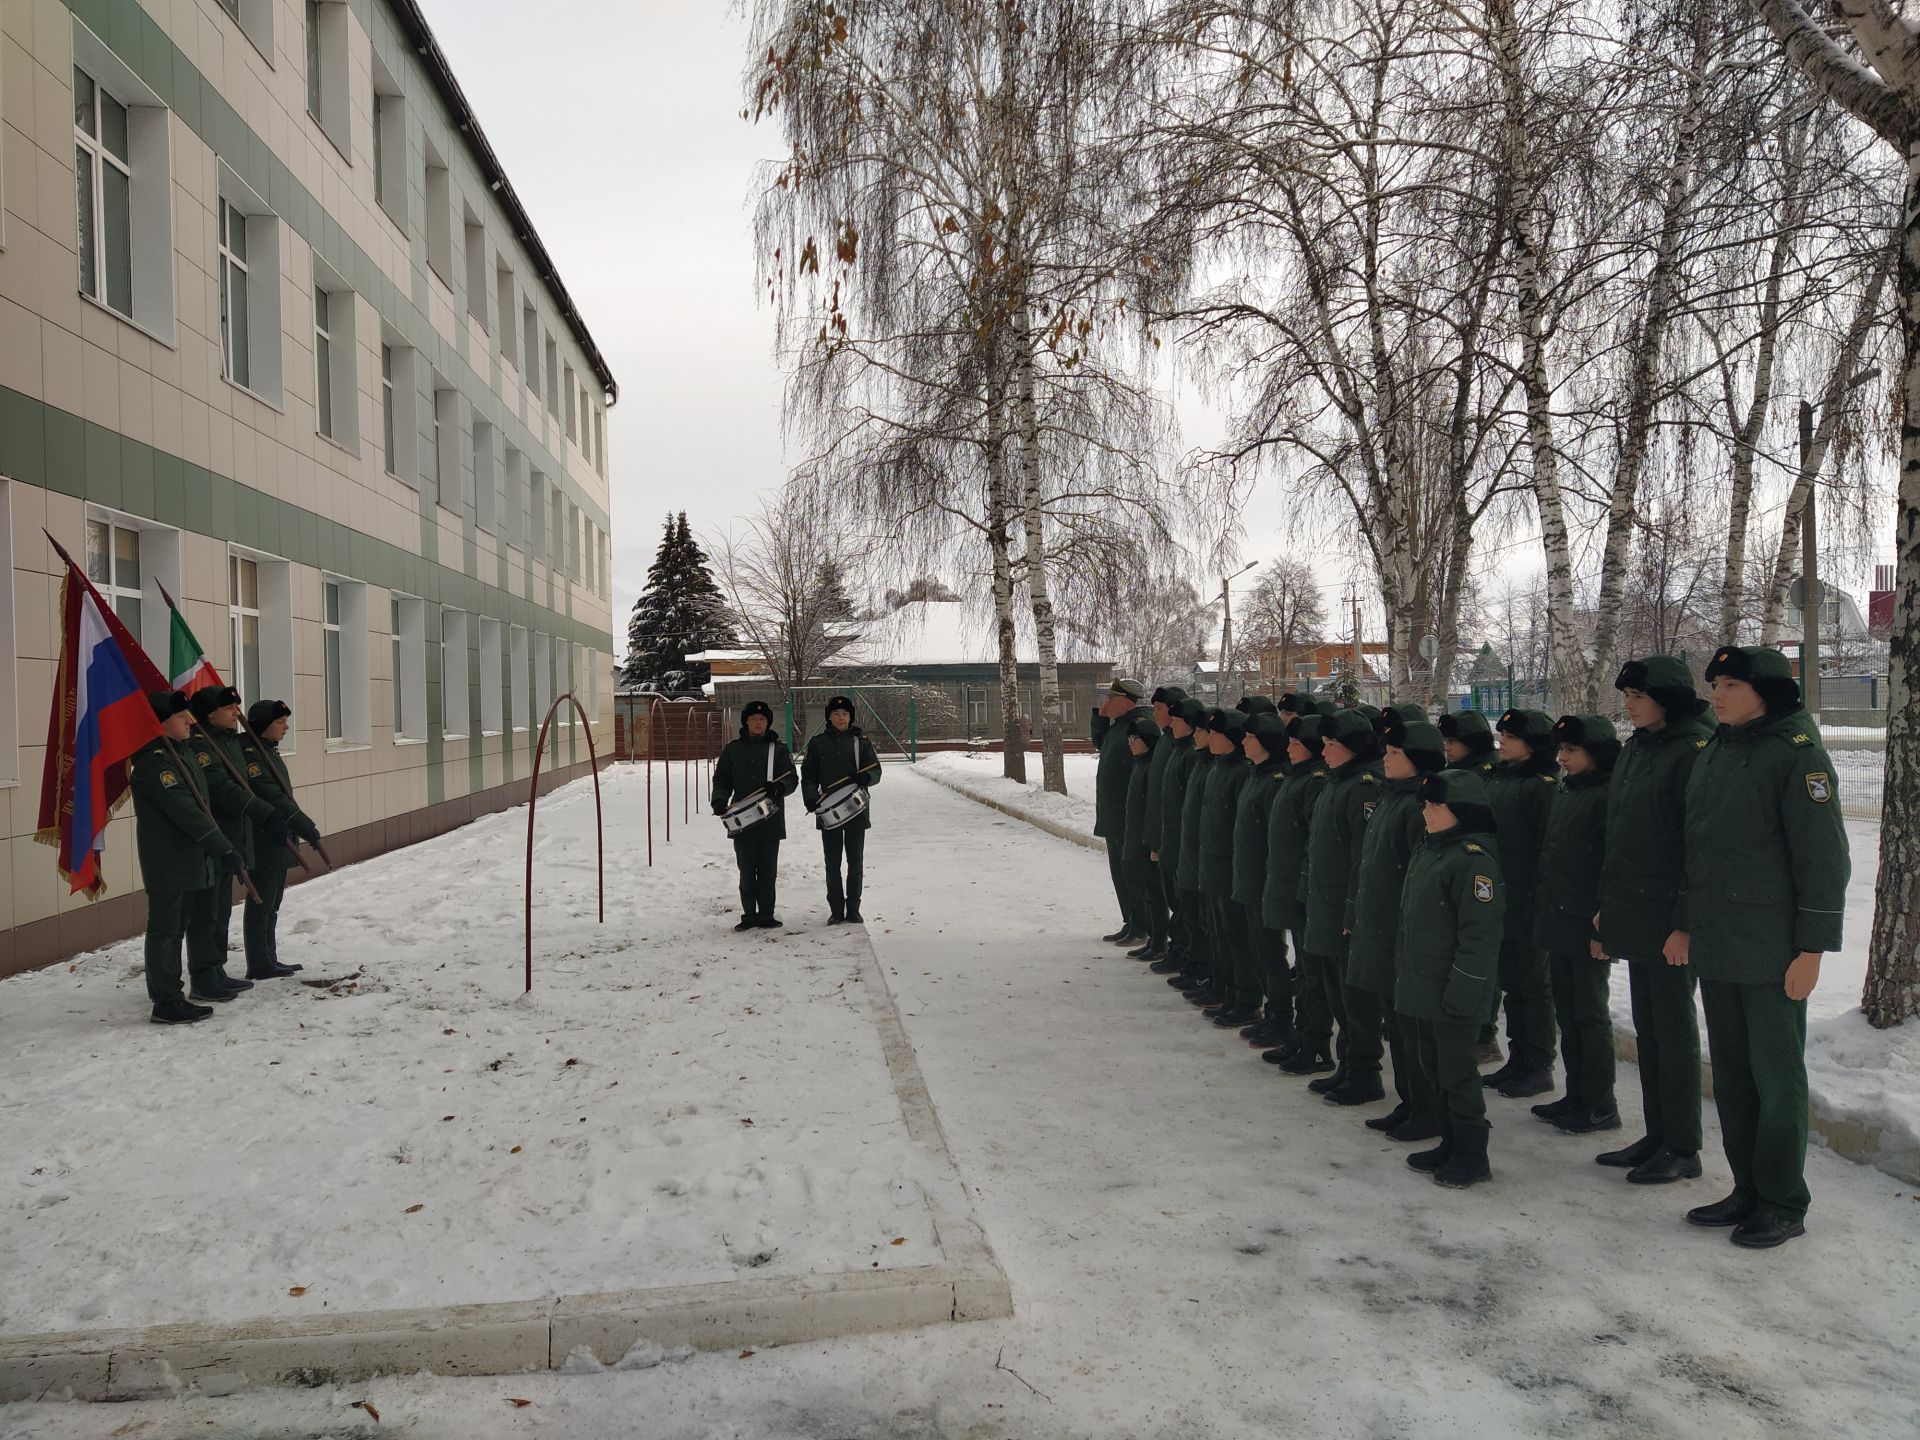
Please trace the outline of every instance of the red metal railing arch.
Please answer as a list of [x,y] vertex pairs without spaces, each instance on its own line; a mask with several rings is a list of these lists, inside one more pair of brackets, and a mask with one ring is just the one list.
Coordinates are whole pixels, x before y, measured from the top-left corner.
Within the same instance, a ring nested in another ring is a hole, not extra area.
[[605,924],[604,868],[604,827],[596,749],[592,737],[591,720],[573,692],[566,692],[555,699],[540,727],[531,774],[525,874],[524,917],[525,952],[525,993],[530,993],[533,975],[532,916],[533,846],[541,761],[553,719],[562,703],[570,703],[579,716],[588,745],[594,788],[596,819],[596,842],[599,898],[599,924]]

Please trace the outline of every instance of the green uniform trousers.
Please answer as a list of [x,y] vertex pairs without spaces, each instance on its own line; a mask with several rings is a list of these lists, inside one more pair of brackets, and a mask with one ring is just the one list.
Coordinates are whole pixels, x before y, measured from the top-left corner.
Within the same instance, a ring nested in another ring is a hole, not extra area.
[[1168,918],[1156,865],[1141,851],[1127,862],[1127,878],[1136,930],[1156,949],[1166,945]]
[[733,842],[739,876],[739,892],[743,915],[749,918],[771,917],[775,911],[777,867],[781,838],[769,821],[763,821],[734,837]]
[[160,891],[148,890],[147,895],[147,920],[144,943],[146,989],[150,999],[156,1005],[182,999],[182,953],[194,902],[200,891]]
[[1295,1027],[1303,1045],[1313,1054],[1330,1054],[1334,1020],[1317,962],[1302,946],[1302,928],[1293,928]]
[[1721,1121],[1724,1149],[1734,1177],[1736,1195],[1754,1202],[1759,1212],[1796,1222],[1803,1220],[1811,1200],[1804,1173],[1808,1126],[1808,1085],[1804,1061],[1806,1003],[1789,1000],[1779,982],[1750,985],[1703,980],[1701,990],[1706,1016],[1717,1112]]
[[1694,972],[1688,967],[1667,965],[1664,960],[1629,961],[1629,976],[1646,1134],[1677,1153],[1696,1154],[1702,1146],[1700,1062],[1701,1053]]
[[1419,1050],[1421,1022],[1398,1012],[1389,1010],[1390,1052],[1393,1062],[1396,1095],[1409,1109],[1409,1120],[1427,1122],[1437,1127],[1443,1124],[1445,1117],[1444,1097],[1422,1067]]
[[1160,888],[1160,901],[1167,917],[1167,935],[1169,954],[1174,959],[1184,961],[1190,949],[1189,921],[1180,903],[1180,895],[1173,867],[1153,860],[1151,864],[1156,883]]
[[1490,1129],[1485,1106],[1485,1090],[1474,1058],[1480,1026],[1473,1020],[1461,1022],[1421,1020],[1412,1022],[1415,1034],[1414,1052],[1423,1084],[1439,1101],[1438,1115],[1442,1124],[1455,1128]]
[[821,831],[828,903],[831,912],[858,911],[863,890],[864,841],[868,830],[847,825]]
[[1367,988],[1343,984],[1344,1014],[1341,1024],[1344,1046],[1342,1062],[1350,1085],[1359,1086],[1377,1081],[1381,1074],[1386,1041],[1387,1015],[1391,1008],[1391,1000]]
[[243,910],[243,934],[247,973],[252,978],[277,962],[277,921],[287,884],[288,867],[280,865],[270,865],[249,873],[260,898],[258,903],[249,896]]
[[1212,919],[1206,899],[1198,890],[1180,888],[1179,893],[1179,907],[1185,916],[1188,935],[1187,968],[1209,977],[1214,975],[1215,950]]
[[1323,1016],[1322,1027],[1313,1033],[1320,1043],[1315,1053],[1330,1054],[1344,1067],[1349,1041],[1349,1025],[1341,976],[1343,961],[1341,957],[1318,956],[1303,951],[1300,957],[1302,994],[1312,991],[1317,994],[1316,1020]]
[[1138,930],[1135,899],[1124,851],[1124,837],[1109,835],[1105,840],[1111,883],[1121,911],[1123,929]]
[[1216,988],[1222,992],[1224,1001],[1229,1004],[1248,1003],[1255,999],[1244,991],[1245,963],[1248,950],[1242,908],[1227,895],[1214,892],[1205,895],[1214,937],[1214,978]]
[[1549,958],[1551,985],[1565,1074],[1566,1095],[1575,1108],[1604,1112],[1615,1109],[1615,1058],[1610,1002],[1610,962],[1580,955],[1551,952]]
[[1528,1069],[1551,1069],[1555,1060],[1556,1036],[1549,966],[1545,952],[1528,941],[1503,940],[1499,953],[1498,974],[1500,988],[1505,997],[1509,1059]]
[[233,880],[223,872],[214,885],[192,892],[186,939],[186,950],[191,989],[198,989],[208,981],[228,978],[224,968],[227,954],[233,905]]
[[1290,1029],[1293,1023],[1292,980],[1287,961],[1287,934],[1285,930],[1268,928],[1263,922],[1261,906],[1247,904],[1243,909],[1246,929],[1258,957],[1257,986],[1264,1000],[1266,1016],[1283,1021]]

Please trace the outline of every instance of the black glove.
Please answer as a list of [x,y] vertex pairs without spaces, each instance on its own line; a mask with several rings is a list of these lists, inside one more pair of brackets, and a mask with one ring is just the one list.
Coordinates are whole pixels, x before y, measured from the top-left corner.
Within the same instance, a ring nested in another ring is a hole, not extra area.
[[245,873],[245,868],[241,854],[236,850],[229,849],[218,858],[218,863],[223,872],[232,878],[241,878]]
[[722,817],[725,812],[725,807],[716,804],[712,808],[712,814],[716,817]]
[[308,818],[304,816],[299,816],[292,822],[295,833],[302,839],[312,846],[318,847],[321,840],[321,834],[316,825]]

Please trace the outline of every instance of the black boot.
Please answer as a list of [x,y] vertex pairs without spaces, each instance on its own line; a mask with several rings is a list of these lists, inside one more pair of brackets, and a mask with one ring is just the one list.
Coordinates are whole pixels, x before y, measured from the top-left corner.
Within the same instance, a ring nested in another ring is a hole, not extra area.
[[1310,1082],[1308,1088],[1312,1093],[1324,1095],[1333,1090],[1344,1086],[1347,1079],[1347,1073],[1343,1066],[1336,1065],[1332,1073]]
[[1739,1227],[1755,1215],[1756,1208],[1755,1201],[1736,1193],[1718,1202],[1689,1210],[1685,1216],[1689,1224],[1705,1228]]
[[237,995],[253,989],[253,981],[230,976],[223,971],[218,973],[213,977],[213,981],[230,994]]
[[1369,1118],[1364,1122],[1367,1128],[1384,1132],[1396,1129],[1407,1121],[1411,1114],[1411,1108],[1406,1102],[1402,1102],[1386,1115]]
[[759,917],[756,922],[757,928],[783,928],[783,922],[770,914]]
[[1526,1067],[1517,1070],[1495,1087],[1501,1096],[1512,1099],[1525,1098],[1551,1091],[1555,1087],[1551,1069],[1544,1067]]
[[1442,1121],[1438,1145],[1428,1150],[1412,1153],[1407,1156],[1407,1162],[1410,1167],[1422,1172],[1433,1172],[1449,1160],[1453,1152],[1453,1134],[1450,1122]]
[[1804,1224],[1774,1215],[1756,1213],[1734,1227],[1730,1238],[1733,1244],[1750,1249],[1774,1248],[1805,1233]]
[[1588,1134],[1621,1129],[1621,1119],[1617,1109],[1610,1107],[1604,1110],[1590,1109],[1584,1107],[1567,1112],[1553,1119],[1554,1128],[1566,1134]]
[[1627,1178],[1630,1183],[1645,1185],[1667,1184],[1682,1180],[1699,1178],[1702,1172],[1701,1163],[1697,1153],[1675,1152],[1662,1147],[1641,1164],[1629,1171]]
[[218,982],[209,981],[204,987],[198,984],[192,985],[188,998],[195,1002],[218,1004],[228,1003],[235,999],[239,992],[219,987]]
[[1262,1059],[1275,1063],[1282,1072],[1291,1075],[1323,1075],[1336,1070],[1336,1065],[1331,1057],[1321,1052],[1316,1052],[1304,1047],[1296,1047],[1290,1054],[1276,1059],[1277,1051],[1271,1051],[1263,1054]]
[[1154,950],[1154,945],[1150,937],[1146,942],[1126,952],[1129,957],[1139,959],[1147,956]]
[[1116,943],[1131,935],[1130,925],[1123,922],[1122,926],[1114,932],[1100,937],[1103,943]]
[[1411,1143],[1439,1138],[1442,1132],[1439,1126],[1433,1122],[1417,1116],[1410,1116],[1402,1124],[1385,1132],[1386,1138],[1399,1143]]
[[1641,1165],[1662,1149],[1661,1140],[1651,1136],[1646,1136],[1628,1146],[1596,1156],[1596,1163],[1604,1166],[1630,1169]]
[[1257,1011],[1250,1005],[1242,1003],[1231,1003],[1210,1017],[1214,1025],[1223,1028],[1238,1028],[1246,1025],[1257,1016]]
[[1374,1103],[1384,1099],[1384,1089],[1379,1077],[1366,1080],[1354,1080],[1342,1085],[1334,1087],[1323,1093],[1323,1099],[1326,1103],[1349,1107]]
[[732,928],[737,932],[746,931],[757,927],[757,917],[752,914],[743,914],[740,919]]
[[1517,1060],[1510,1058],[1495,1070],[1481,1076],[1481,1082],[1485,1088],[1498,1088],[1513,1078],[1522,1069]]
[[864,919],[857,899],[850,899],[845,915],[846,924],[864,924]]
[[151,1023],[164,1025],[191,1024],[207,1019],[213,1014],[212,1007],[188,1003],[185,999],[176,998],[154,1004],[150,1017]]
[[1203,1009],[1224,1004],[1227,997],[1210,982],[1206,982],[1199,986],[1186,992],[1185,998],[1191,1003]]
[[1487,1145],[1490,1131],[1486,1128],[1458,1126],[1453,1129],[1453,1149],[1447,1159],[1432,1172],[1433,1182],[1449,1188],[1464,1188],[1492,1178],[1487,1158]]
[[1168,953],[1165,942],[1155,945],[1150,945],[1143,949],[1130,952],[1133,957],[1145,963],[1151,964],[1165,958]]
[[829,925],[837,925],[845,922],[846,910],[844,902],[829,897]]
[[1150,963],[1149,969],[1154,973],[1164,975],[1170,975],[1178,973],[1184,970],[1185,962],[1184,958],[1168,953]]
[[281,978],[296,973],[301,967],[283,965],[275,961],[271,960],[249,966],[246,972],[246,978],[251,981]]
[[1530,1106],[1532,1115],[1546,1121],[1553,1121],[1575,1109],[1574,1099],[1570,1094],[1554,1101]]

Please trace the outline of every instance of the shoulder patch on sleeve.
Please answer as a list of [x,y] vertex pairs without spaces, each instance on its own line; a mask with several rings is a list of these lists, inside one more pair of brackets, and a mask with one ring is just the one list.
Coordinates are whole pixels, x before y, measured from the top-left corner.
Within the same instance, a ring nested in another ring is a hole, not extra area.
[[1485,904],[1490,904],[1493,898],[1494,890],[1492,878],[1485,875],[1475,874],[1473,878],[1473,894],[1476,901]]
[[1373,800],[1363,801],[1361,808],[1364,819],[1371,819],[1379,802]]
[[248,769],[248,773],[250,777],[259,777],[264,773],[257,762],[249,762]]
[[1804,777],[1808,796],[1814,803],[1825,804],[1831,801],[1833,789],[1831,776],[1825,772],[1810,772]]
[[212,757],[210,753],[204,750],[196,750],[194,753],[198,762],[202,768],[206,768],[211,765]]
[[179,783],[178,776],[170,769],[162,769],[159,773],[159,783],[164,788],[175,788]]
[[1483,847],[1476,842],[1463,842],[1463,847],[1466,852],[1474,854],[1482,854],[1486,853]]
[[1806,732],[1797,732],[1791,738],[1791,744],[1797,747],[1805,746],[1812,743],[1811,738]]
[[1709,737],[1696,738],[1695,744],[1697,750],[1703,750],[1711,742]]

